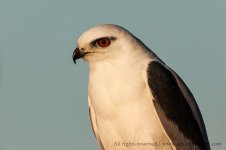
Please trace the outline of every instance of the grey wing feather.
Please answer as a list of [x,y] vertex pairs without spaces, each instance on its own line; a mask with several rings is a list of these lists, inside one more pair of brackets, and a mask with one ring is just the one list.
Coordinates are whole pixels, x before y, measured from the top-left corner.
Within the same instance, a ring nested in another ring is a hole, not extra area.
[[193,96],[190,91],[184,83],[176,73],[171,69],[164,64],[156,61],[153,61],[149,63],[147,72],[148,76],[148,84],[152,93],[154,97],[154,104],[156,111],[163,126],[170,139],[174,145],[177,149],[186,150],[208,150],[210,149],[206,132],[203,120],[201,114]]
[[194,97],[191,92],[183,81],[172,69],[167,66],[167,68],[173,75],[176,80],[177,83],[183,95],[187,101],[187,102],[189,105],[193,113],[195,118],[198,123],[199,127],[200,128],[204,138],[205,138],[205,140],[208,144],[208,138],[204,122],[200,111]]

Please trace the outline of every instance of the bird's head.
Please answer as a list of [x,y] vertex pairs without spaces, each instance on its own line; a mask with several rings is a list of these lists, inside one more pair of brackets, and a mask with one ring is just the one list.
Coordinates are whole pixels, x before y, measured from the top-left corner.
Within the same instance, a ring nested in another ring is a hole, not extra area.
[[77,47],[74,51],[73,56],[73,60],[75,63],[77,59],[82,58],[87,61],[90,62],[98,61],[106,59],[114,59],[130,54],[133,49],[137,49],[134,47],[138,47],[137,40],[130,32],[123,28],[119,26],[110,24],[103,24],[105,25],[100,25],[92,28],[82,34],[79,38],[77,43]]

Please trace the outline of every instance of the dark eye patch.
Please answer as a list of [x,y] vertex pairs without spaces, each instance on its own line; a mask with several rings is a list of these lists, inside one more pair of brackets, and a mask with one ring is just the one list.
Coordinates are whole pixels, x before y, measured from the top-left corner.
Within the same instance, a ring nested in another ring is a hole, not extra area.
[[110,41],[111,42],[116,40],[116,38],[114,37],[100,37],[102,38],[95,39],[95,40],[91,42],[91,45],[95,47],[99,46],[98,44],[98,40],[99,41],[103,39],[109,39]]

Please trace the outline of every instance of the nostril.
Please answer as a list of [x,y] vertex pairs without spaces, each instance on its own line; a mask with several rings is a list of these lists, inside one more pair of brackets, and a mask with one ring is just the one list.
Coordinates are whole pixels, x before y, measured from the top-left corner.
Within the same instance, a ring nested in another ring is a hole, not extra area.
[[83,48],[81,48],[81,51],[85,49]]

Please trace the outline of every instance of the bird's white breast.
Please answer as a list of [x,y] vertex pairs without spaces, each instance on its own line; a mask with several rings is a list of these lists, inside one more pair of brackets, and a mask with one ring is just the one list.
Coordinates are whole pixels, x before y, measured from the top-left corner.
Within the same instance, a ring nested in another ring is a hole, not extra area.
[[[150,59],[148,58],[141,61],[134,63],[127,63],[111,61],[97,62],[94,64],[90,64],[89,89],[89,95],[91,103],[95,113],[98,135],[100,138],[102,143],[107,150],[116,149],[151,149],[149,148],[158,149],[171,149],[171,147],[167,147],[149,146],[151,147],[143,146],[132,146],[128,147],[122,146],[123,142],[146,143],[165,142],[169,142],[169,141],[164,131],[156,114],[153,104],[153,97],[147,84],[146,68]],[[122,145],[115,145],[115,142],[118,142]],[[126,66],[121,64],[130,64]]]

